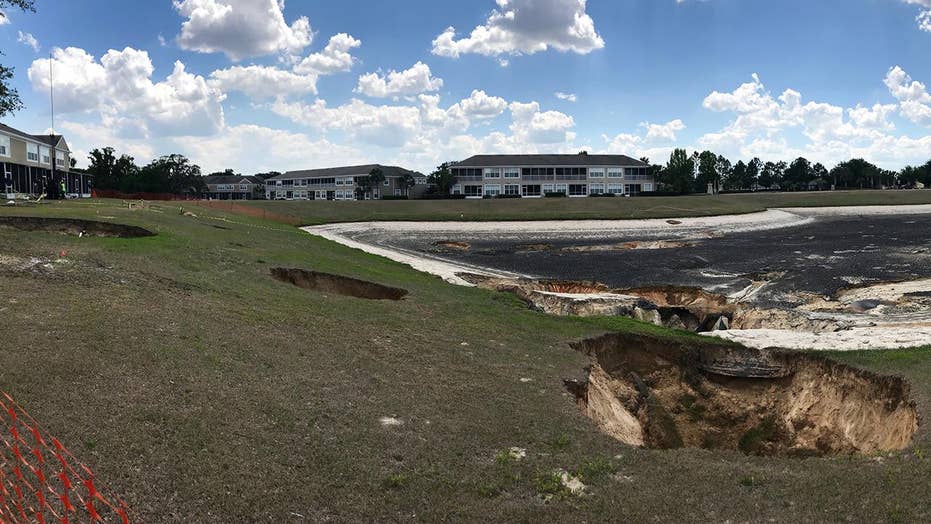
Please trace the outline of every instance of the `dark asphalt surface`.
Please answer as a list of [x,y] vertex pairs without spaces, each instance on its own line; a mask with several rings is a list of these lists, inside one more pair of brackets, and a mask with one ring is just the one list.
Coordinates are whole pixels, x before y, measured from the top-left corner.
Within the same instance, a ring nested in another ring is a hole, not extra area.
[[[636,236],[614,235],[596,240],[545,239],[536,234],[531,242],[551,244],[551,249],[531,251],[518,247],[529,241],[483,234],[480,238],[430,234],[371,236],[359,240],[422,252],[436,257],[543,278],[598,281],[614,287],[630,287],[666,284],[697,286],[713,291],[731,293],[742,289],[765,273],[772,282],[757,296],[761,304],[794,305],[803,302],[796,297],[798,291],[832,296],[841,289],[861,284],[931,277],[931,215],[901,215],[882,217],[818,217],[814,223],[781,229],[733,234],[715,238],[695,239],[693,246],[670,249],[567,252],[564,247],[613,244],[638,240]],[[472,246],[467,250],[448,249],[433,245],[438,241],[465,241]]]

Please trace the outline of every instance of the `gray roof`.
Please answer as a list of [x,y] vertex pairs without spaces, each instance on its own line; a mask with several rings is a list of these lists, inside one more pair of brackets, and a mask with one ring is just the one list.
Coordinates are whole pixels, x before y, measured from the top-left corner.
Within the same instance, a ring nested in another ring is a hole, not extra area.
[[476,155],[456,163],[457,166],[470,167],[528,166],[614,166],[637,167],[649,167],[649,165],[639,160],[623,155],[571,154],[529,154],[527,155]]
[[[56,147],[63,138],[63,136],[58,134],[36,135],[26,133],[4,124],[0,123],[0,131],[18,136],[22,138],[30,139],[54,147]],[[65,148],[70,151],[66,143]]]
[[244,180],[248,183],[257,184],[261,184],[262,182],[254,177],[250,176],[236,175],[209,175],[205,177],[205,183],[212,185],[221,184],[239,184]]
[[360,175],[366,175],[375,168],[381,169],[385,177],[398,177],[408,173],[414,176],[423,176],[419,173],[395,166],[386,166],[375,164],[370,165],[337,167],[306,170],[290,171],[270,178],[265,181],[269,181],[308,178],[323,178]]

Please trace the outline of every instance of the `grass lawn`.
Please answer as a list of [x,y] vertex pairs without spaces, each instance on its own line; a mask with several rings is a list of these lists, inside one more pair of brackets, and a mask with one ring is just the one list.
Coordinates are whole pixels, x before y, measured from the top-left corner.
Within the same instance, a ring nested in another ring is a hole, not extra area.
[[[878,191],[855,191],[739,194],[710,196],[700,195],[673,197],[504,199],[500,200],[427,200],[358,202],[350,201],[236,201],[232,206],[247,206],[259,213],[264,211],[294,218],[293,222],[310,225],[332,222],[345,222],[383,220],[461,220],[468,221],[501,220],[662,218],[747,213],[778,207],[927,204],[931,203],[931,191],[917,190]],[[213,202],[216,206],[230,205],[230,202]]]
[[[931,517],[931,435],[923,425],[911,450],[878,456],[799,459],[750,457],[739,453],[690,449],[659,451],[630,448],[604,435],[580,413],[562,385],[565,378],[581,377],[586,360],[569,348],[568,342],[607,331],[636,331],[700,345],[701,338],[621,319],[558,318],[529,311],[511,295],[453,286],[390,261],[318,239],[286,225],[194,206],[195,217],[180,215],[178,204],[154,203],[147,209],[129,210],[118,201],[51,202],[34,208],[0,208],[0,214],[89,218],[138,225],[159,233],[154,237],[131,239],[94,238],[0,229],[0,386],[92,468],[107,491],[124,495],[135,520],[148,522],[453,521],[928,521]],[[475,210],[468,218],[539,218],[551,204],[559,216],[668,216],[678,207],[695,214],[714,202],[715,213],[817,199],[817,204],[931,202],[931,192],[914,192],[661,199],[476,202],[258,203],[304,216],[308,222],[421,217],[445,206]],[[306,291],[270,278],[270,267],[292,266],[362,278],[411,291],[403,301],[371,301]],[[909,377],[924,421],[931,415],[931,347],[921,349],[833,355],[856,365]],[[577,473],[590,488],[585,496],[560,496],[551,479],[556,467]],[[49,258],[53,269],[23,271],[1,261],[5,259]],[[525,460],[509,460],[502,451],[514,446],[527,449]],[[383,426],[381,417],[396,417],[403,425]]]

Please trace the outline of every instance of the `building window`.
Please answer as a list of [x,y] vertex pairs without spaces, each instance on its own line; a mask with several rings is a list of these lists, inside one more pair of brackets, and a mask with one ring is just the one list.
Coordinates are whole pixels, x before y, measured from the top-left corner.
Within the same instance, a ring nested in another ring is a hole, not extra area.
[[396,188],[394,191],[394,195],[397,196],[401,196],[402,194],[402,192],[400,188]]
[[456,184],[452,186],[451,191],[452,194],[457,195],[462,194],[462,186],[458,184]]
[[388,187],[389,187],[390,183],[389,179],[386,178],[383,183],[383,186]]
[[482,168],[452,168],[451,171],[452,175],[456,177],[469,178],[482,178]]
[[623,194],[623,186],[620,184],[607,184],[607,192],[613,194]]
[[41,163],[49,165],[51,164],[50,149],[44,147],[40,147],[40,153]]
[[610,178],[622,178],[623,174],[623,169],[621,168],[608,168],[607,171],[607,177]]
[[39,160],[39,154],[38,145],[34,144],[27,143],[27,158],[29,161],[38,162]]
[[504,168],[504,178],[520,178],[520,170],[514,166],[509,168]]
[[11,151],[11,144],[10,137],[0,135],[0,156],[11,156],[10,149]]
[[587,184],[569,184],[568,187],[568,196],[582,196],[587,195]]
[[590,184],[589,189],[589,194],[603,194],[604,192],[604,184]]
[[652,192],[653,190],[653,185],[651,184],[643,184],[642,188],[643,192]]
[[485,168],[484,171],[484,178],[496,179],[501,177],[501,168]]
[[522,192],[523,196],[532,197],[537,196],[541,196],[541,185],[522,185]]
[[484,187],[484,196],[496,196],[500,194],[501,185],[497,184],[485,184]]
[[464,193],[466,197],[482,197],[483,185],[464,185],[463,187]]
[[543,184],[542,189],[544,194],[554,192],[554,185],[552,184]]
[[590,169],[588,174],[589,178],[603,178],[605,175],[605,170],[602,168],[594,168]]
[[566,184],[556,184],[555,187],[554,192],[566,194],[568,190]]
[[629,184],[625,186],[625,193],[631,195],[639,195],[642,190],[642,186],[639,184]]
[[504,195],[520,195],[520,186],[516,184],[509,184],[504,186]]

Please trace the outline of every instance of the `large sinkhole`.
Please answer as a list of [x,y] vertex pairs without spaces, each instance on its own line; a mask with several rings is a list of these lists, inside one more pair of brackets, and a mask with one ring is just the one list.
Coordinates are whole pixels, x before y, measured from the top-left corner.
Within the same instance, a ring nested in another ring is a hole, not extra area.
[[114,237],[123,238],[134,238],[155,236],[154,232],[135,226],[90,220],[23,216],[5,216],[0,218],[0,227],[6,227],[26,231],[41,231],[78,236]]
[[909,445],[918,426],[918,414],[907,382],[901,377],[879,375],[808,354],[757,350],[715,343],[693,345],[641,336],[610,334],[573,344],[574,348],[591,358],[586,379],[565,381],[574,395],[582,412],[594,421],[604,432],[627,444],[659,449],[689,447],[738,450],[757,455],[813,456],[837,454],[862,454],[903,449]]
[[378,300],[400,300],[408,294],[407,290],[383,285],[363,280],[332,274],[293,268],[276,267],[271,269],[271,275],[277,280],[288,283],[304,289],[325,293],[329,293],[365,299]]

